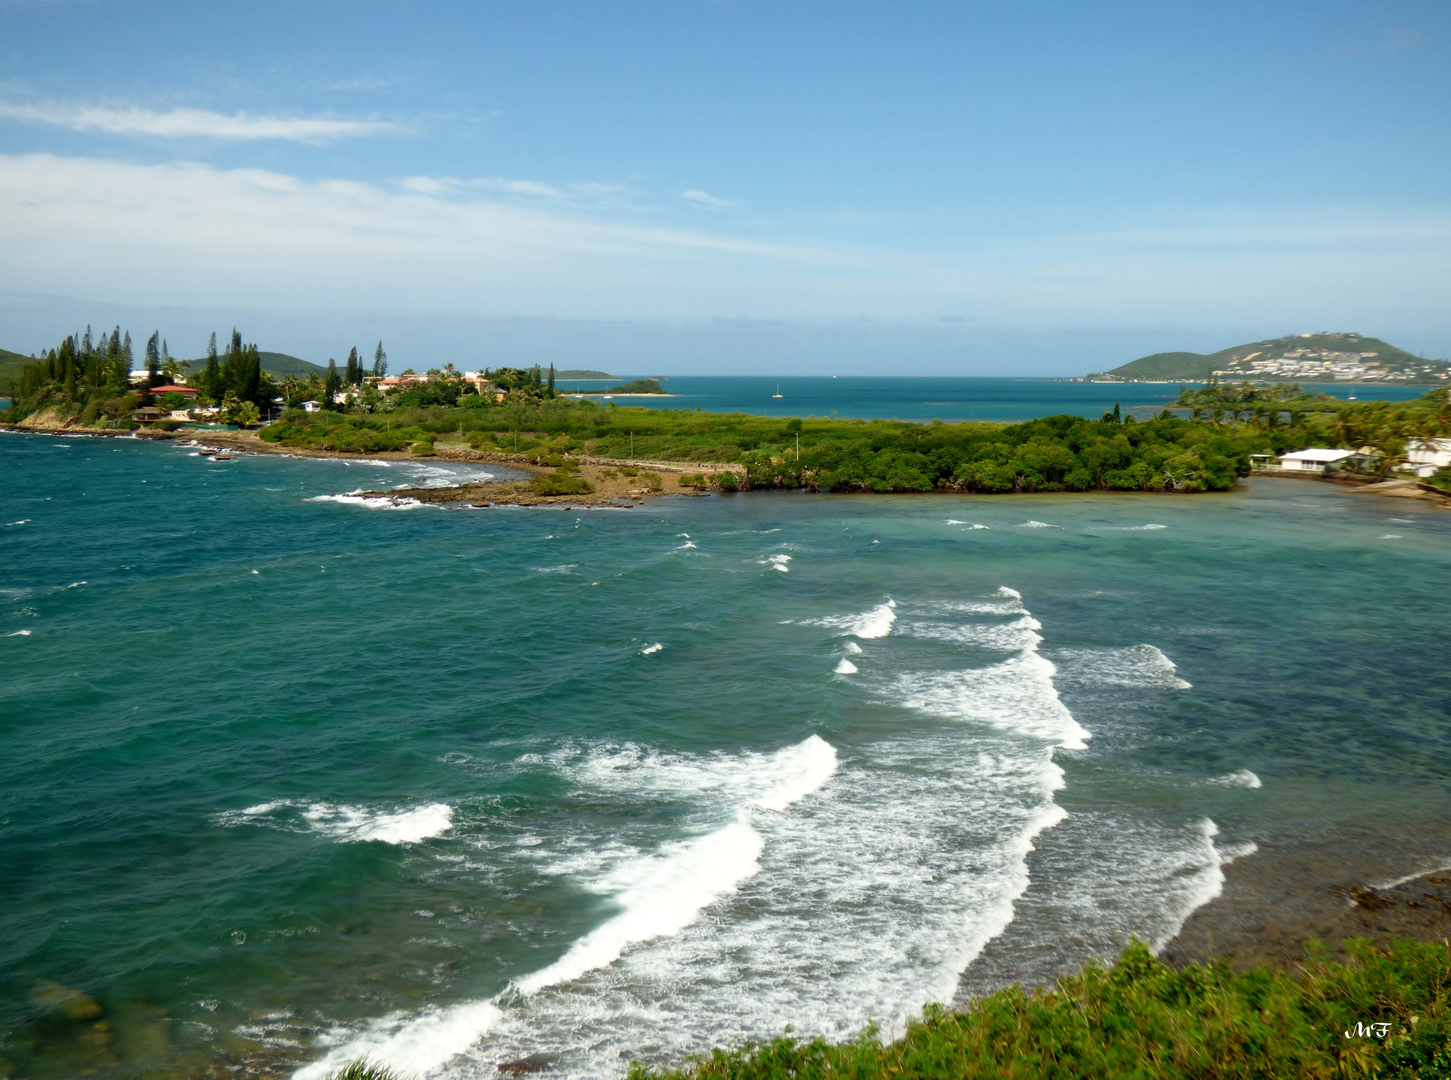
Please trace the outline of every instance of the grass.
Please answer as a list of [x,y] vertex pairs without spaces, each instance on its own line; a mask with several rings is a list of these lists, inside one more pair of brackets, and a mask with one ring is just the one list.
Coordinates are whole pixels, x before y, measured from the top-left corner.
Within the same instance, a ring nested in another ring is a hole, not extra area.
[[[1157,960],[1142,943],[1131,946],[1111,968],[1093,965],[1045,990],[1006,989],[975,1001],[960,1012],[932,1006],[897,1040],[884,1045],[874,1027],[845,1045],[787,1037],[710,1053],[682,1070],[662,1071],[635,1063],[628,1080],[937,1080],[1330,1080],[1341,1077],[1379,1077],[1385,1080],[1447,1080],[1451,1075],[1451,1025],[1448,1021],[1448,993],[1451,989],[1451,949],[1443,944],[1401,939],[1383,951],[1362,940],[1347,944],[1350,963],[1333,963],[1317,950],[1297,974],[1264,969],[1236,973],[1224,964],[1192,965],[1179,971]],[[1356,1034],[1356,1024],[1388,1023],[1386,1038]]]
[[537,477],[528,483],[529,489],[536,494],[548,496],[591,494],[595,489],[592,484],[580,477],[564,473],[557,473]]
[[405,1080],[404,1076],[385,1066],[371,1062],[365,1057],[360,1057],[329,1076],[328,1080]]

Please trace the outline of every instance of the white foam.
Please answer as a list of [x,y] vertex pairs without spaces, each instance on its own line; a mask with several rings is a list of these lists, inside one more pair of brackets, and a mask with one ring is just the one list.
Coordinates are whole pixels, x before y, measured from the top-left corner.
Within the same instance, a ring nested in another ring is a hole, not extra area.
[[979,723],[1052,741],[1065,749],[1084,749],[1090,735],[1063,704],[1054,685],[1055,666],[1038,652],[1040,624],[1022,607],[1020,594],[1005,585],[997,591],[1008,602],[990,610],[994,613],[1018,613],[1020,617],[1011,624],[983,627],[972,624],[940,630],[939,634],[960,633],[959,639],[1015,651],[1010,658],[986,667],[931,671],[900,676],[891,686],[891,693],[906,706],[949,718]]
[[1247,769],[1242,769],[1231,773],[1211,779],[1209,783],[1225,786],[1234,786],[1252,789],[1259,789],[1263,786],[1260,778],[1253,772]]
[[1222,852],[1214,843],[1219,831],[1217,824],[1207,817],[1197,823],[1198,834],[1197,855],[1188,871],[1180,870],[1176,886],[1169,895],[1170,914],[1166,927],[1151,941],[1152,949],[1157,954],[1176,936],[1192,913],[1222,894],[1225,878],[1222,867],[1238,858],[1258,851],[1257,845],[1250,843],[1232,845]]
[[7,522],[7,526],[18,526],[23,525],[29,523],[33,519],[22,519],[8,523]]
[[889,634],[897,617],[895,601],[889,598],[886,602],[864,613],[844,616],[830,616],[812,620],[803,620],[804,624],[821,626],[837,630],[861,639],[873,639],[885,637]]
[[1061,528],[1061,526],[1053,525],[1034,520],[1030,520],[1017,526],[1021,528]]
[[576,568],[578,564],[561,564],[555,566],[534,568],[536,573],[566,573]]
[[853,641],[846,641],[843,645],[843,651],[850,655],[860,655],[863,651],[860,645]]
[[696,549],[697,545],[691,540],[687,540],[684,544],[677,546],[674,550],[687,550]]
[[[706,780],[705,789],[727,790],[736,798],[732,820],[699,836],[666,844],[654,853],[626,856],[593,885],[596,891],[611,894],[620,912],[577,940],[553,963],[517,978],[494,999],[408,1014],[396,1013],[359,1028],[344,1028],[328,1037],[332,1047],[326,1057],[295,1072],[293,1080],[318,1080],[342,1064],[364,1054],[387,1066],[414,1071],[433,1070],[472,1046],[501,1023],[505,1006],[521,1007],[545,991],[614,965],[634,946],[671,938],[698,921],[703,911],[759,872],[765,840],[753,825],[757,812],[769,821],[826,784],[837,768],[836,750],[818,736],[775,752],[705,759],[656,755],[632,746],[599,748],[581,761],[562,759],[556,763],[575,779],[599,781],[606,789],[641,781],[667,789]],[[567,994],[559,999],[575,1006],[582,995]]]
[[411,498],[376,497],[366,498],[353,494],[335,494],[311,497],[304,501],[317,502],[333,502],[348,505],[360,506],[372,510],[411,510],[430,505]]
[[1064,681],[1084,685],[1178,689],[1191,689],[1191,684],[1178,676],[1176,665],[1157,647],[1145,644],[1123,648],[1077,649],[1058,650],[1053,656],[1062,664]]
[[970,530],[984,530],[989,528],[988,526],[955,519],[947,519],[945,523],[949,525],[960,526],[965,526]]
[[739,882],[757,872],[764,841],[743,819],[698,839],[670,846],[654,858],[630,865],[613,876],[612,884],[623,885],[616,898],[625,910],[573,944],[563,957],[546,967],[515,980],[514,988],[525,995],[570,980],[617,960],[628,945],[677,933],[696,919],[704,908],[736,887]]
[[843,657],[839,661],[834,670],[835,674],[854,674],[858,672],[857,666],[850,661]]
[[1379,539],[1399,539],[1404,538],[1400,535],[1396,534],[1384,534],[1379,537]]
[[23,629],[6,635],[4,636],[31,636],[33,632],[27,629]]
[[664,647],[662,643],[656,642],[646,647],[641,650],[641,655],[651,655],[662,650]]
[[502,1016],[499,1007],[490,1001],[475,1001],[444,1008],[429,1008],[416,1013],[399,1011],[354,1029],[333,1033],[329,1041],[337,1043],[326,1056],[295,1071],[292,1080],[323,1080],[358,1057],[367,1056],[376,1062],[425,1071],[436,1069],[467,1050]]
[[1451,864],[1438,865],[1379,883],[1372,886],[1377,889],[1382,890],[1392,889],[1430,874],[1444,872],[1451,869]]
[[792,557],[789,554],[779,553],[755,561],[762,565],[768,565],[773,569],[784,573],[789,572],[786,563],[790,562]]
[[1166,529],[1168,527],[1160,524],[1150,523],[1136,526],[1104,526],[1100,527],[1100,531],[1154,531]]
[[360,842],[375,841],[396,845],[417,843],[444,833],[452,826],[453,808],[446,803],[434,803],[403,810],[387,811],[351,806],[278,800],[219,815],[217,821],[223,825],[264,824],[301,831],[310,830],[343,842]]

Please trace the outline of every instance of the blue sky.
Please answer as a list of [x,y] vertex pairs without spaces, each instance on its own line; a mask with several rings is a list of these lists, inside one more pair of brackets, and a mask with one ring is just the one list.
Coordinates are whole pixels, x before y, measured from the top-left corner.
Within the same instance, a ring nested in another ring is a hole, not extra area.
[[1444,3],[581,3],[260,2],[222,6],[134,0],[0,0],[0,346],[31,352],[87,321],[162,328],[180,354],[194,354],[214,326],[317,361],[379,336],[410,362],[455,353],[469,365],[541,360],[679,373],[1075,374],[1163,348],[1211,349],[1268,334],[1351,328],[1436,357],[1451,354],[1450,7]]

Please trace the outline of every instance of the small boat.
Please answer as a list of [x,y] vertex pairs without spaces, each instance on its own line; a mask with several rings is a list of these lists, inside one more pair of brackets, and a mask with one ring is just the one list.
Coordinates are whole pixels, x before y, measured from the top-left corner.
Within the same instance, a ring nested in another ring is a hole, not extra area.
[[780,392],[779,384],[778,383],[777,391],[772,395],[773,399],[780,399],[784,397]]

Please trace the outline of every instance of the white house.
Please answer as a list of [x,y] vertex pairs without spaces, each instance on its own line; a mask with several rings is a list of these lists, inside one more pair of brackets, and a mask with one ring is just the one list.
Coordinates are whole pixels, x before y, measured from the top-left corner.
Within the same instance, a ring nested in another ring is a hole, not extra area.
[[1407,449],[1407,466],[1415,471],[1416,475],[1420,477],[1430,476],[1440,468],[1451,465],[1451,439],[1442,439],[1423,441],[1414,441],[1409,443]]
[[1354,451],[1322,448],[1311,448],[1279,456],[1279,468],[1287,470],[1324,473],[1328,466],[1341,462],[1353,455]]
[[319,411],[321,405],[315,400],[309,400],[302,403],[302,407],[306,412],[311,413]]

